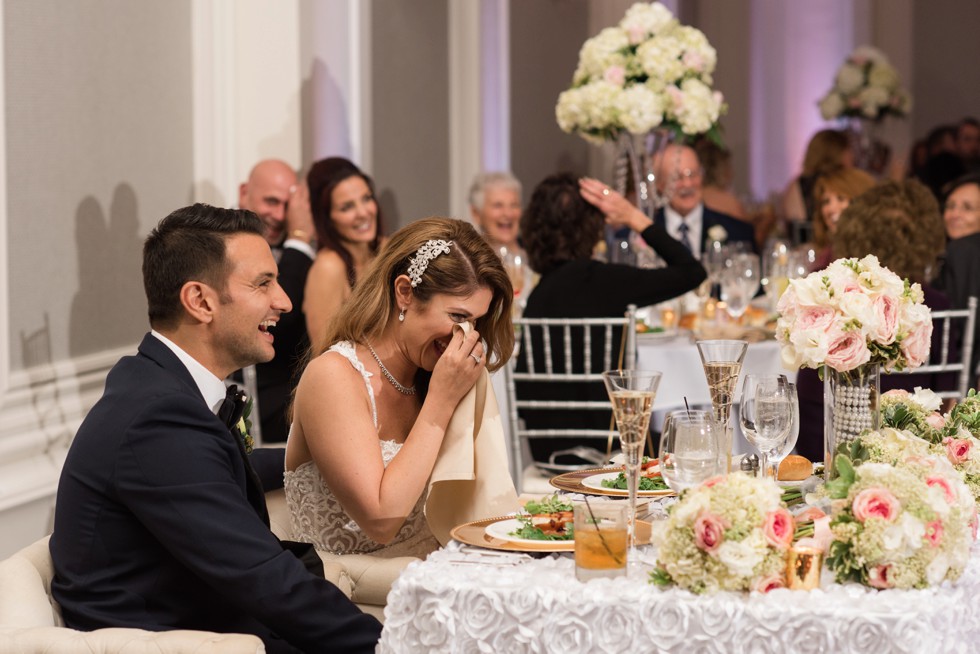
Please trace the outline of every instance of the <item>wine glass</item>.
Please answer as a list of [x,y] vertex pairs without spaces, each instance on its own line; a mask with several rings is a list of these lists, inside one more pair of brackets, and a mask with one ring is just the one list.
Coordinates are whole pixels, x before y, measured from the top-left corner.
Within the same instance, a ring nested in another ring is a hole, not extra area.
[[679,493],[684,490],[695,486],[725,471],[725,459],[721,455],[724,427],[716,421],[712,412],[702,411],[679,410],[669,413],[665,420],[660,441],[660,469],[664,480],[671,489]]
[[776,469],[773,465],[773,460],[777,465],[792,428],[793,414],[790,390],[785,375],[746,375],[743,383],[739,414],[741,426],[747,440],[759,450],[761,457],[760,466],[765,476],[775,481],[776,477]]
[[628,521],[629,561],[637,561],[635,536],[636,504],[639,479],[640,457],[648,431],[654,398],[662,376],[662,372],[635,370],[612,370],[601,373],[613,408],[619,432],[621,449],[624,454],[629,501]]
[[726,304],[726,308],[730,316],[737,321],[747,309],[752,299],[758,291],[760,286],[760,264],[758,255],[747,253],[740,253],[734,255],[729,261],[722,273],[721,280],[721,298]]
[[736,386],[748,345],[747,341],[737,340],[700,340],[696,342],[708,385],[715,419],[724,429],[723,451],[719,455],[725,457],[726,464],[725,471],[731,470],[732,434],[729,424],[731,411]]

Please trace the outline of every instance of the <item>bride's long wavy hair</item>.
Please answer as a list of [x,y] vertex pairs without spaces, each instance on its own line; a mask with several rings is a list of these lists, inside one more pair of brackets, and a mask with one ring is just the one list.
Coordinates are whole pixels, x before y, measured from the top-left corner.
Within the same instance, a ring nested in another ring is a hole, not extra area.
[[379,335],[397,310],[394,281],[400,275],[407,274],[412,259],[420,247],[430,240],[445,240],[454,242],[449,253],[440,255],[430,260],[419,284],[413,288],[414,297],[424,305],[438,294],[462,296],[471,294],[481,287],[487,287],[493,294],[487,313],[476,321],[476,328],[486,345],[488,370],[494,371],[503,366],[513,353],[514,337],[512,318],[513,288],[499,257],[469,223],[451,218],[431,217],[416,221],[397,231],[384,246],[364,277],[357,282],[351,296],[329,325],[324,339],[311,349],[311,359],[327,350],[331,344],[345,340],[363,344]]

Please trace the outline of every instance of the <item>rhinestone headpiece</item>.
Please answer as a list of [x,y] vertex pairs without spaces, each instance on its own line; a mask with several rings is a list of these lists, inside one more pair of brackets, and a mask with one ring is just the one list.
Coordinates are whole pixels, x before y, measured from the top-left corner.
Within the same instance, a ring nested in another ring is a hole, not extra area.
[[411,281],[411,285],[414,289],[421,283],[422,277],[430,262],[441,254],[446,254],[450,253],[450,246],[453,245],[453,241],[438,240],[430,239],[416,251],[416,256],[410,259],[410,265],[407,273]]

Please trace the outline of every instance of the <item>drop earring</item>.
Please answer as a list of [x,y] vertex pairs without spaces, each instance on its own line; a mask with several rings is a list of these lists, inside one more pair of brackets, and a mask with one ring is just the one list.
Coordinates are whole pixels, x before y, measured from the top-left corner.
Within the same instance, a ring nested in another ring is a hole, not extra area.
[[400,311],[398,318],[399,322],[404,322],[405,318],[405,313],[406,311],[403,307]]

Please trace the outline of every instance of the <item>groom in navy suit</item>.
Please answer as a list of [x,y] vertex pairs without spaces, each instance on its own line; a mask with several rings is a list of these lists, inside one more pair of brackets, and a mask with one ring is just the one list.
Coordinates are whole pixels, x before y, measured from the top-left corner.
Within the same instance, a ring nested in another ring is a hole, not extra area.
[[687,247],[696,258],[700,258],[710,239],[720,240],[726,243],[747,242],[750,250],[755,250],[754,231],[750,224],[723,213],[712,210],[704,205],[702,199],[702,180],[703,172],[695,150],[685,145],[673,144],[667,146],[653,163],[658,190],[668,196],[667,207],[657,210],[654,219],[655,223],[665,226],[668,233]]
[[169,214],[145,240],[143,274],[152,331],[144,337],[137,355],[122,358],[108,374],[104,394],[80,426],[66,459],[58,489],[54,531],[49,544],[55,571],[51,590],[67,626],[87,631],[105,627],[129,627],[153,630],[191,629],[257,634],[270,652],[373,652],[382,628],[376,619],[359,611],[335,586],[314,574],[270,532],[261,485],[249,461],[245,442],[234,426],[242,408],[231,404],[222,380],[236,369],[273,358],[273,338],[269,330],[292,305],[277,281],[277,268],[258,217],[251,211],[220,209],[199,204]]

